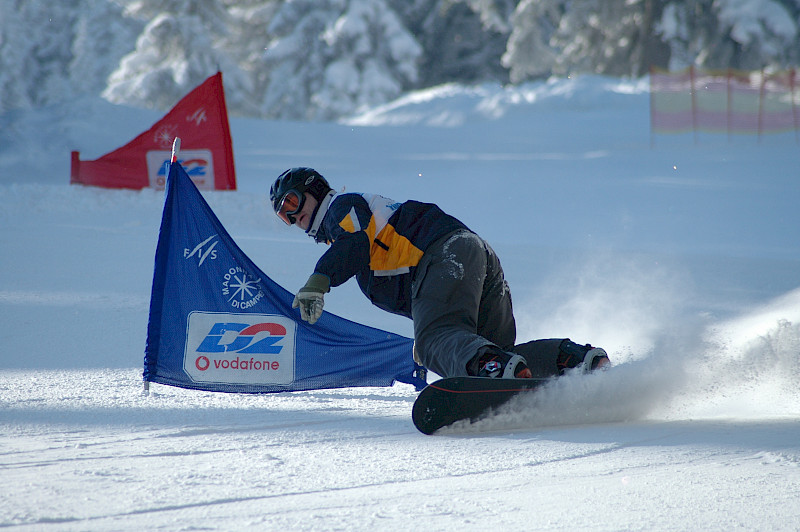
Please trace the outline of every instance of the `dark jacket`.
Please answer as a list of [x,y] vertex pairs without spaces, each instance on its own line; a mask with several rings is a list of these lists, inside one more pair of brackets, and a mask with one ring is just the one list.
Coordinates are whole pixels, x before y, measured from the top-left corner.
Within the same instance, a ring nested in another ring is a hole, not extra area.
[[314,272],[329,276],[332,287],[340,285],[355,275],[362,291],[376,307],[411,318],[411,286],[416,268],[428,246],[439,239],[458,230],[468,229],[462,222],[443,212],[437,205],[411,201],[399,203],[378,195],[348,193],[335,196],[329,206],[315,239],[319,242],[327,242],[331,246],[318,261]]

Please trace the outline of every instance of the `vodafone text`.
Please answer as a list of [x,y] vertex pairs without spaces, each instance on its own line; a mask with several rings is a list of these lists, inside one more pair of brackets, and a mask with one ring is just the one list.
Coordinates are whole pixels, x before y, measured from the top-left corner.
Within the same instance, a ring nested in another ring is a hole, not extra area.
[[246,359],[242,359],[238,356],[234,359],[223,359],[215,358],[211,361],[207,356],[202,355],[197,357],[195,364],[196,368],[201,371],[207,371],[213,364],[214,369],[221,370],[267,371],[278,371],[281,364],[277,361],[257,360],[254,358]]

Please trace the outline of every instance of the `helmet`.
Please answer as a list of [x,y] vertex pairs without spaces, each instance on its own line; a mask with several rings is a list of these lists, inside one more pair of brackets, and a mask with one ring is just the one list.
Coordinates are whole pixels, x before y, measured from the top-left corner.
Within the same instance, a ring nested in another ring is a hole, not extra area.
[[319,202],[320,202],[331,189],[326,179],[314,169],[306,167],[296,167],[283,172],[270,187],[270,200],[274,210],[289,226],[295,222],[294,215],[302,210],[305,198],[304,193],[307,192]]

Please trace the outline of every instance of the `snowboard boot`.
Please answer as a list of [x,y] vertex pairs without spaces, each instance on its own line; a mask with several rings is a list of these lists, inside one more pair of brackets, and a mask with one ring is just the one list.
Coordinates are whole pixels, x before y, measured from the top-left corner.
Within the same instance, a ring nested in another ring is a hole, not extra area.
[[579,368],[582,373],[587,373],[606,366],[610,363],[608,356],[605,350],[601,348],[595,348],[589,344],[583,345],[577,344],[568,339],[564,339],[561,343],[559,347],[560,352],[557,361],[559,373],[563,375],[568,369]]
[[487,346],[487,348],[483,349],[468,363],[467,368],[468,374],[472,376],[509,379],[512,378],[532,378],[532,374],[526,363],[525,359],[520,355],[503,351],[495,346]]
[[586,373],[606,367],[611,363],[605,350],[601,348],[592,348],[587,353],[584,359],[583,367],[582,368],[584,373]]

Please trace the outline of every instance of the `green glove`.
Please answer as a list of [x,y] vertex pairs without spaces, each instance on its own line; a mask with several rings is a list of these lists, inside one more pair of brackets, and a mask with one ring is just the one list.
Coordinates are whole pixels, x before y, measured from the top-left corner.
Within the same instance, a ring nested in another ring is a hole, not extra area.
[[305,285],[299,290],[294,299],[292,307],[300,309],[301,318],[310,324],[314,324],[320,317],[322,313],[324,304],[324,294],[330,291],[330,279],[325,275],[318,273],[314,273],[309,278]]

